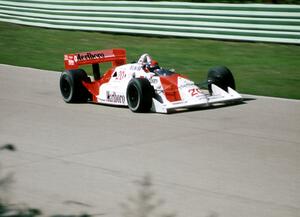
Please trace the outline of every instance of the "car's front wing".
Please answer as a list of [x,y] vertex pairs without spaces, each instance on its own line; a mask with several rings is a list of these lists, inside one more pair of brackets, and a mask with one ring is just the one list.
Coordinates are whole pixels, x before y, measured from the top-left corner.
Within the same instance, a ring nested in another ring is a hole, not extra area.
[[163,103],[159,102],[157,99],[153,98],[151,111],[153,112],[162,113],[169,113],[176,110],[192,108],[199,107],[211,106],[218,103],[226,103],[230,102],[241,101],[242,97],[239,93],[232,89],[233,88],[228,87],[228,92],[225,91],[217,86],[213,84],[212,85],[212,95],[208,94],[204,94],[200,97],[187,100],[178,101],[174,102],[169,102],[167,101]]

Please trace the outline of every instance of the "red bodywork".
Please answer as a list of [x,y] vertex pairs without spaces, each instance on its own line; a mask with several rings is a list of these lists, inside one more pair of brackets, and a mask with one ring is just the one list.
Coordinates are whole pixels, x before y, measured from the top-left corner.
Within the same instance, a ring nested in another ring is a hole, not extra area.
[[126,50],[124,49],[109,49],[107,50],[103,50],[87,52],[78,53],[72,54],[68,54],[64,55],[64,60],[65,68],[66,70],[77,69],[80,65],[95,64],[107,62],[112,62],[112,67],[120,66],[121,65],[126,64]]
[[180,94],[178,88],[178,77],[182,77],[182,76],[178,74],[174,74],[166,77],[161,76],[160,79],[162,85],[165,92],[165,95],[166,97],[170,102],[179,101],[181,100]]
[[110,49],[106,50],[102,50],[87,52],[78,53],[72,54],[68,54],[64,55],[64,64],[66,70],[78,69],[79,65],[89,65],[87,64],[96,65],[100,63],[111,62],[112,66],[100,79],[92,82],[83,82],[83,84],[92,95],[93,97],[93,102],[96,102],[96,96],[99,95],[99,88],[102,84],[107,83],[110,79],[115,67],[126,64],[126,49]]
[[[83,84],[92,95],[93,97],[92,101],[96,102],[96,98],[99,94],[99,89],[102,84],[109,82],[114,71],[115,67],[126,64],[126,49],[109,49],[107,50],[102,50],[86,52],[72,54],[68,54],[64,55],[64,62],[66,70],[78,69],[80,65],[98,65],[99,63],[112,62],[112,66],[107,72],[102,75],[102,77],[92,82],[87,82],[83,81]],[[184,77],[176,73],[167,77],[161,76],[160,78],[166,97],[170,102],[180,101],[181,99],[177,84],[178,77]]]

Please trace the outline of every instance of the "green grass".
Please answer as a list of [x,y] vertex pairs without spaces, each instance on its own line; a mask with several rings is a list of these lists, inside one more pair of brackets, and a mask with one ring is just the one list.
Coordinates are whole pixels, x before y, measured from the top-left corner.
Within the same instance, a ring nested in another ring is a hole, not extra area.
[[197,39],[158,37],[132,36],[116,34],[106,34],[95,32],[69,31],[28,27],[0,22],[0,63],[59,71],[63,71],[63,54],[70,53],[113,48],[124,48],[127,50],[128,62],[134,61],[142,54],[146,52],[150,54],[153,58],[159,61],[160,65],[166,68],[175,68],[177,72],[184,74],[196,81],[203,81],[206,77],[207,71],[210,67],[218,65],[225,65],[233,71],[236,80],[238,92],[244,93],[279,97],[300,99],[300,46],[264,43],[254,43],[221,41]]

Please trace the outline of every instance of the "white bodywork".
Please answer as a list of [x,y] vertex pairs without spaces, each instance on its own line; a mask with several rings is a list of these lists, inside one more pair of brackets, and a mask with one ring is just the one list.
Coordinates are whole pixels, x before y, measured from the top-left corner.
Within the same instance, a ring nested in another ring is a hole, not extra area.
[[126,92],[129,81],[133,78],[138,78],[142,77],[148,79],[150,83],[154,88],[155,92],[155,96],[152,100],[152,105],[151,112],[166,113],[179,109],[186,108],[208,106],[217,103],[224,103],[224,102],[241,100],[242,96],[230,87],[227,92],[212,83],[212,96],[207,91],[203,91],[190,80],[179,76],[177,80],[177,85],[181,100],[172,102],[167,99],[159,76],[151,72],[145,72],[140,63],[135,63],[133,64],[128,64],[117,67],[115,69],[111,76],[110,82],[105,83],[100,86],[99,93],[97,97],[97,102],[104,104],[127,106]]

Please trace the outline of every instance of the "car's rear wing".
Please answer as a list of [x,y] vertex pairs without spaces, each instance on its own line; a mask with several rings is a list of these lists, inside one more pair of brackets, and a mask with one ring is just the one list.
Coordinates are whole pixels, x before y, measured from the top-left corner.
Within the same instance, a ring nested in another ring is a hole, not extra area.
[[93,64],[91,65],[107,62],[112,62],[112,66],[115,67],[121,65],[126,64],[126,50],[124,49],[109,49],[107,50],[103,50],[86,52],[71,54],[65,54],[64,56],[64,60],[65,68],[66,70],[75,69],[79,69],[77,68],[81,65]]

